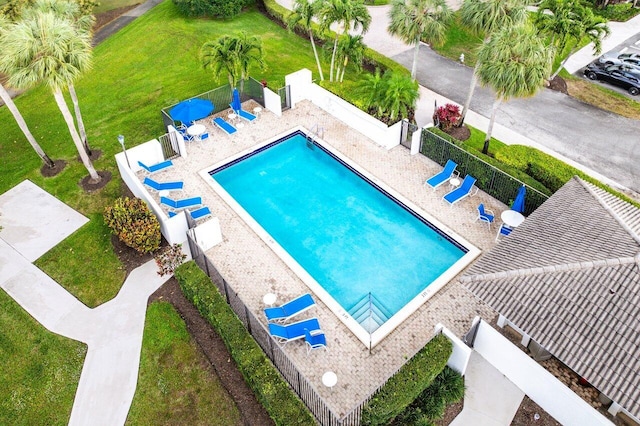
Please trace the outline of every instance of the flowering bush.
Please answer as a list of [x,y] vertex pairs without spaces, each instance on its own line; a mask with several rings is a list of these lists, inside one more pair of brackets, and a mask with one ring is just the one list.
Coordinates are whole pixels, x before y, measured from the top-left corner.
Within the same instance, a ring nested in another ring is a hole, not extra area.
[[461,116],[460,110],[459,106],[449,103],[437,108],[434,114],[434,123],[440,128],[445,131],[450,129],[460,120]]
[[155,215],[150,210],[145,202],[141,199],[124,197],[115,200],[114,205],[106,208],[104,214],[105,223],[120,240],[137,251],[143,253],[152,252],[158,248],[161,240],[160,225]]

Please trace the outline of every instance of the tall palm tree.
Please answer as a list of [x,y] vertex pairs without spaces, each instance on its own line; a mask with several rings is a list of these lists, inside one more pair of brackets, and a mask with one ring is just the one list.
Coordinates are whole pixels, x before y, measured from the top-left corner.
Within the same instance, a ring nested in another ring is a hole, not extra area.
[[[9,93],[4,86],[0,83],[0,97],[13,116],[24,135],[35,151],[40,157],[45,165],[49,167],[54,167],[54,163],[48,156],[37,142],[27,125],[26,122],[15,104]],[[9,24],[9,20],[2,15],[0,15],[0,56],[6,54],[7,50],[4,46],[3,31]],[[10,71],[0,68],[0,72],[5,72]]]
[[235,51],[240,72],[240,77],[243,81],[249,78],[249,70],[252,65],[257,65],[260,69],[264,70],[266,65],[264,59],[262,47],[262,40],[256,36],[249,36],[246,31],[242,31],[236,38],[236,44]]
[[417,62],[421,40],[424,40],[431,45],[442,45],[446,39],[446,27],[448,22],[452,16],[452,12],[447,5],[445,0],[393,0],[389,14],[390,22],[388,28],[389,33],[399,36],[404,42],[410,45],[415,45],[413,62],[411,73],[411,77],[415,79],[417,70]]
[[343,82],[345,71],[350,60],[355,66],[357,71],[362,70],[362,63],[366,46],[363,42],[363,35],[356,35],[346,34],[340,37],[337,48],[336,61],[338,62],[336,80]]
[[367,33],[371,21],[371,17],[364,3],[364,0],[323,0],[318,9],[318,14],[320,21],[320,26],[323,31],[328,31],[333,24],[337,25],[341,31],[336,32],[330,66],[330,82],[334,81],[335,60],[337,49],[338,40],[340,36],[347,33],[352,30],[361,30],[362,34]]
[[297,25],[298,25],[307,32],[311,43],[319,73],[320,79],[322,82],[324,79],[323,73],[314,39],[312,26],[314,17],[315,17],[317,8],[320,3],[318,1],[300,0],[295,0],[293,4],[293,9],[287,20],[287,25],[289,30],[293,29]]
[[571,55],[581,46],[581,41],[585,38],[593,43],[593,52],[596,56],[600,54],[602,49],[602,39],[610,33],[606,19],[594,14],[591,9],[573,0],[543,0],[538,7],[538,11],[535,16],[535,23],[541,33],[550,37],[550,45],[554,47],[557,53],[563,53],[568,46],[573,46],[561,62],[559,66],[549,78],[550,81],[555,78]]
[[532,25],[525,24],[514,26],[508,26],[493,33],[490,40],[482,45],[479,51],[477,73],[480,83],[484,86],[492,87],[496,94],[482,152],[487,155],[496,112],[501,103],[513,97],[529,97],[534,95],[544,84],[552,66],[553,52],[547,48]]
[[221,37],[214,41],[205,42],[201,49],[201,56],[203,67],[209,69],[213,72],[214,78],[218,78],[222,72],[226,72],[230,86],[235,87],[237,82],[240,77],[241,73],[237,59],[235,50],[236,46],[236,41],[234,37],[227,35]]
[[[484,43],[489,41],[493,32],[508,26],[517,25],[526,21],[528,18],[527,6],[530,0],[464,0],[460,9],[461,19],[463,24],[471,29],[474,33],[484,35]],[[469,92],[462,111],[460,120],[458,126],[462,125],[469,109],[477,82],[477,76],[478,62],[476,62],[470,85]]]
[[[72,23],[80,31],[85,32],[92,38],[92,28],[95,22],[94,16],[85,12],[78,3],[73,1],[57,0],[36,0],[32,7],[23,11],[23,18],[29,18],[29,16],[41,12],[51,12],[62,18],[67,20]],[[80,107],[74,84],[71,82],[68,87],[69,92],[72,102],[80,136],[86,151],[88,155],[91,155],[91,149],[89,145]]]
[[91,53],[90,37],[84,32],[78,32],[73,24],[51,12],[39,12],[11,25],[3,38],[3,45],[6,54],[0,58],[0,69],[9,70],[9,84],[19,88],[28,88],[44,82],[51,88],[53,95],[67,125],[73,141],[90,176],[90,183],[94,184],[99,183],[102,179],[95,170],[76,129],[73,117],[64,99],[62,89],[66,88],[90,65]]

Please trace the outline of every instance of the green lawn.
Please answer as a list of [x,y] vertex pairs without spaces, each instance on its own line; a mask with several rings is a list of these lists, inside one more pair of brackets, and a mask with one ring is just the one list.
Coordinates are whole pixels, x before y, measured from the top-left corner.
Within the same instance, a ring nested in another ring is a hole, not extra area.
[[86,352],[86,345],[50,332],[40,325],[4,292],[0,290],[0,356],[3,365],[0,369],[0,425],[67,425]]
[[[109,233],[102,220],[103,209],[122,193],[122,186],[113,157],[121,148],[117,141],[117,134],[123,134],[129,147],[148,141],[165,132],[159,113],[161,108],[227,83],[225,75],[217,82],[199,63],[199,49],[204,42],[243,29],[262,38],[268,67],[265,71],[253,70],[252,77],[267,80],[273,89],[284,85],[284,75],[304,67],[315,70],[315,63],[309,42],[288,32],[252,9],[231,21],[184,18],[178,15],[171,1],[165,1],[95,48],[93,70],[84,75],[76,84],[90,145],[104,153],[95,164],[96,170],[109,170],[114,178],[104,189],[92,194],[85,194],[77,183],[88,173],[77,159],[77,153],[49,90],[45,86],[30,90],[14,100],[36,138],[50,158],[67,160],[64,172],[54,178],[43,178],[39,171],[42,162],[27,142],[7,109],[0,108],[2,166],[0,170],[0,194],[27,178],[89,218],[90,222],[37,261],[36,265],[89,306],[96,306],[112,298],[119,290],[124,279],[124,271],[111,246]],[[0,323],[4,369],[0,375],[1,424],[67,424],[85,349],[84,345],[52,335],[39,326],[4,293],[0,291]],[[162,424],[169,411],[178,419],[175,424],[204,424],[221,417],[223,424],[235,424],[238,415],[228,412],[229,402],[221,396],[213,397],[206,392],[220,394],[219,383],[201,381],[209,375],[194,351],[170,346],[173,337],[157,343],[145,336],[141,386],[145,393],[136,396],[130,421],[139,424]],[[175,327],[184,327],[177,317],[167,320],[161,315],[151,315],[147,327],[159,327],[155,332],[162,334],[165,319]],[[352,84],[355,75],[347,70],[344,84]],[[150,350],[163,352],[163,359],[151,359]],[[165,394],[153,387],[160,384],[170,393]],[[174,336],[186,334],[173,330]]]
[[99,14],[111,10],[123,7],[135,5],[140,4],[144,2],[144,0],[101,0],[98,6],[94,9],[93,14]]
[[155,302],[149,306],[146,319],[138,383],[131,409],[127,421],[128,425],[159,425],[163,424],[186,425],[201,425],[210,424],[230,426],[242,424],[239,411],[232,399],[224,389],[199,348],[189,334],[183,321],[169,302]]

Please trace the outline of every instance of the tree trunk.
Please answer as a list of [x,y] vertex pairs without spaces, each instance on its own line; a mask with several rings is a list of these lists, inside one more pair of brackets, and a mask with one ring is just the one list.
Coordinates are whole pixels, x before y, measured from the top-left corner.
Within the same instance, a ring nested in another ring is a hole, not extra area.
[[330,82],[332,82],[335,80],[333,79],[334,71],[335,58],[337,47],[338,39],[338,35],[336,33],[336,37],[334,43],[330,67]]
[[37,142],[28,127],[24,119],[7,90],[0,83],[0,97],[4,102],[16,121],[19,127],[32,147],[48,167],[54,167],[54,162],[50,159]]
[[324,80],[323,73],[319,59],[313,35],[312,30],[309,30],[309,36],[312,46],[316,61],[320,77],[320,80],[322,81]]
[[568,60],[574,53],[576,49],[575,48],[570,51],[569,55],[565,57],[559,66],[549,79],[549,81],[553,80],[559,73],[561,71],[565,64]]
[[489,147],[491,137],[496,113],[502,101],[502,97],[496,97],[492,107],[492,110],[488,127],[484,142],[484,145],[482,151],[483,154],[487,155]]
[[85,128],[83,121],[78,99],[73,84],[70,84],[68,88],[72,101],[74,108],[75,115],[81,140],[83,144],[88,155],[91,156],[91,149],[88,144]]
[[342,67],[342,72],[340,78],[340,83],[342,83],[344,78],[345,71],[348,64],[348,57],[345,57],[343,68]]
[[476,62],[473,72],[471,81],[468,95],[462,110],[461,117],[457,124],[457,127],[461,127],[464,123],[465,118],[468,111],[470,107],[471,100],[473,96],[477,82],[477,71],[479,66],[479,62]]
[[67,125],[73,141],[85,166],[87,169],[91,178],[90,182],[94,184],[99,182],[103,179],[98,174],[85,150],[79,135],[75,127],[72,115],[64,99],[64,97],[60,89],[56,88],[54,91],[54,97],[59,108]]
[[416,45],[414,50],[414,54],[412,67],[411,74],[412,79],[416,80],[417,66],[417,62],[419,54],[420,42],[419,38],[416,41]]

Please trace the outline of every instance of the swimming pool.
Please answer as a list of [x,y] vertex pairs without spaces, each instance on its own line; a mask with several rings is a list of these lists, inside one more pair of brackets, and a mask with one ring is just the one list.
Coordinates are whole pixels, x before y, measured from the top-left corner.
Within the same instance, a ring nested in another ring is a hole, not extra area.
[[213,187],[295,271],[318,297],[368,346],[380,340],[478,254],[477,249],[450,232],[443,232],[443,227],[434,220],[418,213],[418,209],[342,156],[323,141],[310,144],[303,129],[298,129],[209,168],[206,172]]

